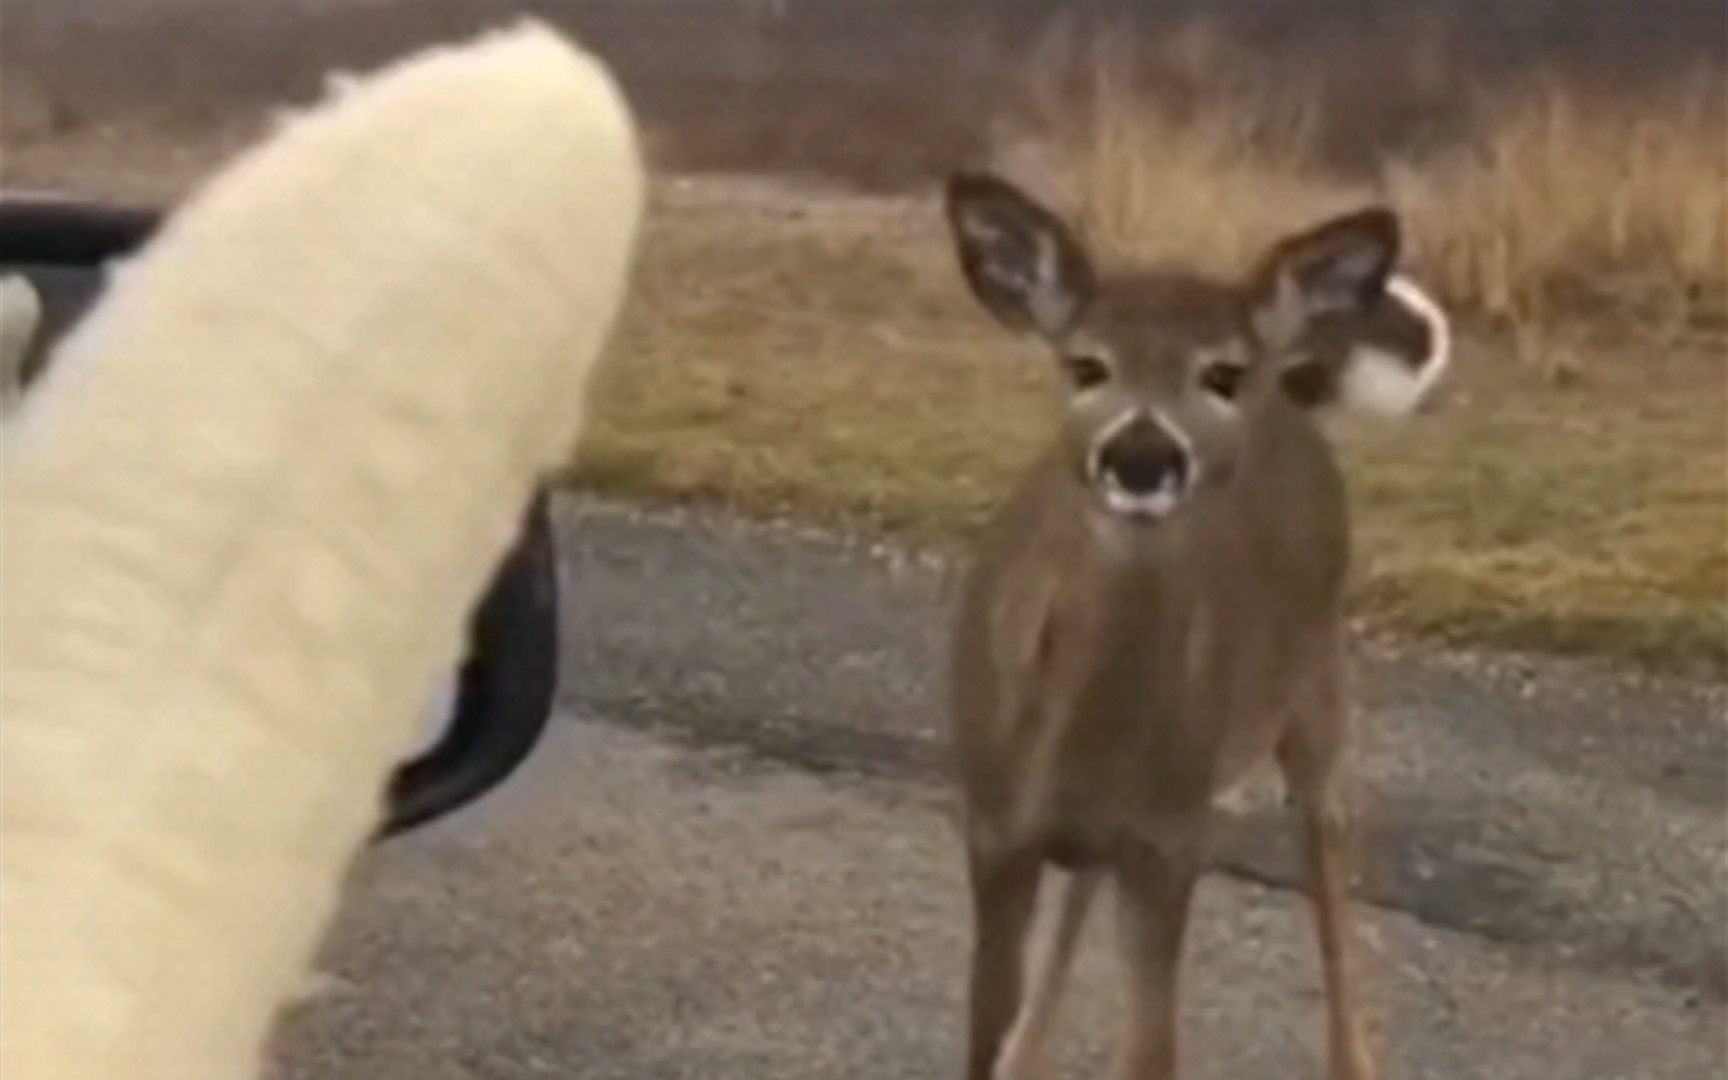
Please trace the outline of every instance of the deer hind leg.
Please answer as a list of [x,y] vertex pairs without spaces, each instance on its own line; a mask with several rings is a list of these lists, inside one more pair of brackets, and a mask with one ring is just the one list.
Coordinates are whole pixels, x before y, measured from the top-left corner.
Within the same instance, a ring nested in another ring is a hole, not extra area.
[[1100,872],[1092,867],[1060,874],[1061,894],[1055,920],[1035,958],[1029,988],[996,1061],[992,1080],[1037,1080],[1047,1074],[1049,1043],[1085,920],[1100,881]]
[[1022,1004],[1026,946],[1035,910],[1043,859],[1036,847],[1021,847],[1005,850],[974,838],[969,839],[968,864],[974,911],[974,934],[969,991],[970,1015],[966,1080],[993,1080],[995,1064]]
[[1377,1072],[1368,1049],[1358,1005],[1358,992],[1353,963],[1357,944],[1349,897],[1354,852],[1352,815],[1343,767],[1342,710],[1336,719],[1316,728],[1297,725],[1280,745],[1278,755],[1300,826],[1322,965],[1328,1020],[1329,1073],[1332,1080],[1373,1080]]
[[1122,860],[1118,868],[1120,949],[1128,971],[1127,1030],[1117,1067],[1120,1080],[1175,1080],[1178,1062],[1178,984],[1188,915],[1200,868],[1199,845],[1183,845],[1178,849],[1140,848]]

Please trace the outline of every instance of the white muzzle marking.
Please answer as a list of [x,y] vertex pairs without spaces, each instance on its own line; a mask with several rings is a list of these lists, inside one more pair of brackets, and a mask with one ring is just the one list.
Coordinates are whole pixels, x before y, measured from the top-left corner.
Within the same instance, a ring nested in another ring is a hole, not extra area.
[[[1093,442],[1088,461],[1089,479],[1101,492],[1106,508],[1113,514],[1128,518],[1155,520],[1167,516],[1179,506],[1199,479],[1200,467],[1191,442],[1177,426],[1157,411],[1130,410],[1115,418]],[[1118,478],[1104,468],[1102,459],[1105,447],[1128,425],[1148,417],[1163,430],[1181,450],[1185,464],[1182,474],[1170,473],[1162,478],[1152,491],[1136,492],[1123,487]]]

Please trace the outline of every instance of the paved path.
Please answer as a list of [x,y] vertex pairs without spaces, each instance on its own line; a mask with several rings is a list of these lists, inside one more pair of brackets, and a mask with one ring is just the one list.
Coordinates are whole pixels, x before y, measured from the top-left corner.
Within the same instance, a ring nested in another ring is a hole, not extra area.
[[[371,853],[358,868],[326,957],[322,991],[284,1026],[274,1071],[276,1080],[654,1080],[957,1077],[965,921],[958,853],[941,775],[939,688],[943,605],[935,574],[838,541],[777,530],[564,506],[570,589],[566,715],[516,780],[467,813]],[[1728,726],[1720,691],[1630,685],[1564,665],[1373,653],[1365,658],[1371,851],[1367,919],[1378,948],[1372,973],[1391,1080],[1712,1080],[1726,1075]],[[1316,962],[1293,881],[1283,822],[1268,797],[1252,801],[1226,830],[1197,912],[1189,979],[1187,1063],[1193,1078],[1318,1080]],[[1114,1003],[1106,919],[1099,919],[1078,980],[1063,1076],[1099,1076]]]

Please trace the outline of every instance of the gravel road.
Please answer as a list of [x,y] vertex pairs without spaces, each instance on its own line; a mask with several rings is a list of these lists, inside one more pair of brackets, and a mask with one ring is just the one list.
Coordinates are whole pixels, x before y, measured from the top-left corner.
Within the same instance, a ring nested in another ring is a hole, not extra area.
[[[939,733],[945,586],[937,569],[861,540],[568,500],[560,506],[569,602],[562,714],[542,750],[509,785],[463,814],[369,854],[356,869],[313,996],[284,1023],[273,1058],[275,1080],[456,1080],[897,1077],[957,1077],[966,914]],[[1728,704],[1721,688],[1628,681],[1568,663],[1370,649],[1363,656],[1369,858],[1363,889],[1375,957],[1369,973],[1388,1080],[1700,1080],[1727,1075]],[[1275,791],[1263,792],[1231,817],[1199,901],[1189,967],[1185,1059],[1193,1078],[1320,1078],[1318,974]],[[1100,1076],[1116,1006],[1107,919],[1100,919],[1080,965],[1062,1076]]]

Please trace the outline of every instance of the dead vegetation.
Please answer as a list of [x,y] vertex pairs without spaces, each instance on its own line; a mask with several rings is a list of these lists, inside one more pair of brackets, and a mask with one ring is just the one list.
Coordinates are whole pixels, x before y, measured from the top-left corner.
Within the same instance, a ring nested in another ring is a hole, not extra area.
[[[1320,82],[1267,73],[1270,64],[1201,25],[1152,47],[1120,34],[1074,43],[1071,34],[1056,35],[1038,55],[1010,161],[1031,162],[1032,180],[1086,221],[1095,242],[1123,256],[1231,271],[1294,223],[1375,199],[1397,205],[1409,226],[1412,262],[1452,306],[1527,345],[1545,343],[1572,323],[1607,320],[1664,335],[1728,327],[1728,89],[1720,70],[1698,69],[1608,91],[1555,75],[1506,82],[1491,95],[1476,94],[1463,131],[1433,145],[1400,138],[1370,162],[1345,165],[1327,155],[1327,93]],[[1442,61],[1415,57],[1406,96],[1446,96],[1451,83]]]

